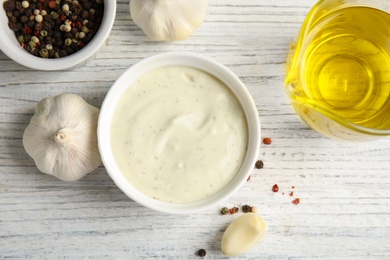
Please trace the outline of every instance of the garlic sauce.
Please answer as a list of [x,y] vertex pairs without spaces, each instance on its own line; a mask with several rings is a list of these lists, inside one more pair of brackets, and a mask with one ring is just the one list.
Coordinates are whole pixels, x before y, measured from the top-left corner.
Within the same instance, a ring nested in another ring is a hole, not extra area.
[[111,127],[111,141],[112,149],[117,165],[128,181],[141,192],[152,198],[162,201],[176,203],[184,203],[196,201],[212,196],[228,184],[234,177],[239,170],[246,154],[248,139],[247,121],[243,110],[239,102],[232,92],[219,80],[207,73],[193,68],[181,66],[172,66],[154,70],[143,75],[127,89],[121,98],[116,108]]

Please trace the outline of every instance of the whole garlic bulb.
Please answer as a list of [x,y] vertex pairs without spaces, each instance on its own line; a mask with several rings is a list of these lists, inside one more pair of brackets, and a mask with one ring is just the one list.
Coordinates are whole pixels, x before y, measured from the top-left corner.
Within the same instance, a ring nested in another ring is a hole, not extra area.
[[97,143],[97,126],[99,109],[90,105],[78,95],[65,93],[54,97],[49,97],[45,98],[38,103],[30,123],[25,130],[23,136],[23,144],[26,151],[34,160],[39,170],[46,174],[53,175],[58,178],[65,181],[74,181],[83,177],[97,168],[101,163],[101,159]]
[[133,20],[145,33],[150,39],[157,41],[169,41],[182,40],[190,36],[195,29],[203,22],[206,12],[208,1],[206,0],[130,0],[130,13]]

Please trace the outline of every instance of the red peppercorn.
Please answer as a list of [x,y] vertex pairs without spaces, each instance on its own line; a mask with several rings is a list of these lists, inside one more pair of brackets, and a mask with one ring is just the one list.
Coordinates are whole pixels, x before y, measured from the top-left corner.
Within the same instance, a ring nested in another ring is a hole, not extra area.
[[229,211],[230,214],[234,214],[238,212],[239,210],[239,208],[237,207],[232,207],[234,208],[230,208]]
[[64,21],[65,21],[67,17],[65,16],[67,15],[62,14],[60,17],[61,20]]
[[23,29],[23,34],[27,35],[32,33],[32,29],[29,27],[25,26]]
[[37,38],[40,34],[40,32],[36,30],[35,29],[34,34]]
[[300,199],[298,198],[295,199],[291,202],[296,205],[298,205],[300,203]]
[[80,47],[83,48],[85,45],[85,43],[81,41],[80,41],[76,44]]
[[54,0],[48,2],[48,4],[49,8],[54,9],[56,5],[56,1],[52,1]]
[[78,29],[81,30],[83,26],[83,25],[79,20],[76,24]]
[[267,145],[271,144],[272,142],[271,138],[266,137],[266,138],[263,139],[263,143]]
[[277,184],[274,184],[272,188],[273,193],[274,192],[278,192],[279,190],[279,188]]

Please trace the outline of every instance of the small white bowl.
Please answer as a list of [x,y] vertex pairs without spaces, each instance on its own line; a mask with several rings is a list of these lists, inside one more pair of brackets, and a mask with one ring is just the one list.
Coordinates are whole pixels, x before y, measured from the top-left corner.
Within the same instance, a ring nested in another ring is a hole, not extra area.
[[[253,170],[258,156],[260,144],[260,123],[257,109],[251,96],[246,88],[236,75],[224,66],[209,58],[198,54],[183,52],[168,52],[149,57],[137,63],[124,72],[120,77],[113,85],[106,96],[101,108],[98,126],[98,143],[103,163],[107,171],[115,183],[125,194],[136,202],[142,205],[155,210],[166,213],[179,214],[186,214],[195,213],[204,210],[221,203],[231,196],[247,181],[248,177]],[[131,86],[134,81],[144,74],[152,70],[168,66],[186,66],[202,70],[214,76],[223,82],[234,93],[241,104],[247,119],[249,135],[247,153],[241,168],[231,182],[219,192],[212,196],[202,200],[194,202],[182,204],[169,203],[160,201],[153,199],[142,193],[129,183],[119,169],[116,163],[111,149],[110,132],[111,122],[118,102],[127,88]]]
[[116,11],[116,0],[104,0],[104,13],[101,25],[98,31],[94,37],[85,47],[73,54],[65,57],[52,59],[46,59],[34,56],[23,49],[18,42],[14,33],[8,26],[8,19],[2,4],[7,0],[0,0],[1,5],[0,9],[0,47],[1,51],[14,61],[22,65],[33,69],[49,71],[70,69],[76,67],[80,67],[93,58],[95,54],[100,48],[104,46],[112,28],[115,19]]

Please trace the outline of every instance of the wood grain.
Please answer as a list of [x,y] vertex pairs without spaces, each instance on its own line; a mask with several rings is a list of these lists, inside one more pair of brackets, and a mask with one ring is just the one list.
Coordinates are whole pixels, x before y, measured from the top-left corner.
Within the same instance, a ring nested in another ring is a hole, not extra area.
[[[232,197],[220,207],[248,204],[256,205],[269,226],[268,233],[262,242],[246,254],[233,259],[390,259],[390,138],[366,143],[345,143],[328,139],[308,128],[293,111],[283,89],[285,62],[289,48],[314,0],[246,0],[210,0],[206,20],[190,38],[181,42],[159,43],[150,41],[132,21],[128,9],[128,1],[118,0],[116,20],[109,41],[94,59],[81,68],[57,72],[41,72],[22,67],[0,52],[0,258],[65,259],[199,259],[195,252],[201,248],[207,249],[206,259],[225,259],[219,248],[222,233],[236,215],[220,216],[219,207],[199,214],[181,216],[161,214],[140,206],[124,195],[113,183],[103,166],[76,183],[65,183],[39,172],[33,161],[25,152],[22,145],[22,134],[32,115],[36,103],[46,96],[69,92],[78,94],[99,108],[108,90],[115,80],[130,66],[142,59],[156,53],[175,50],[197,52],[211,57],[225,65],[240,77],[251,93],[259,111],[263,136],[272,137],[272,145],[261,145],[260,159],[264,161],[264,169],[254,169],[250,180]],[[280,187],[279,193],[272,193],[271,188],[276,182]],[[291,204],[293,198],[300,198],[302,202],[298,205]],[[294,197],[288,195],[294,190]]]

